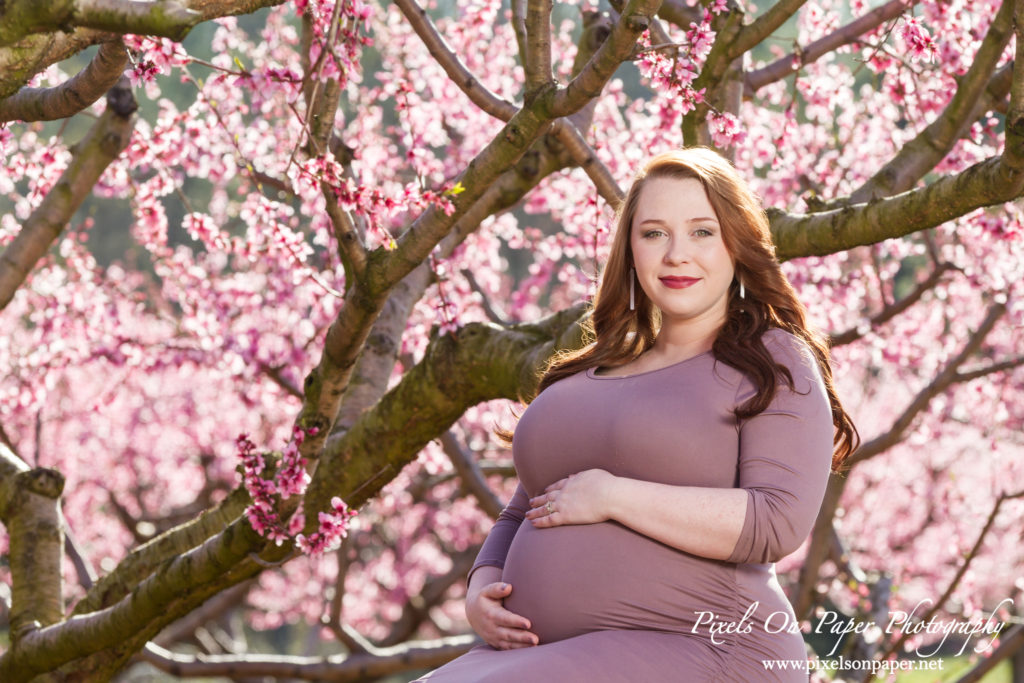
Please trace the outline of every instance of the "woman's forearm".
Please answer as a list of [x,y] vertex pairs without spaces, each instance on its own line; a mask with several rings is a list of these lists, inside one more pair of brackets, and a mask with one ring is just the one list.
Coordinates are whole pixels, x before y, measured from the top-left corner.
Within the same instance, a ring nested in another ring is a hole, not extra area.
[[723,488],[676,486],[621,477],[616,477],[610,491],[607,504],[610,518],[644,535],[689,553],[712,559],[726,560],[730,557],[740,537],[745,518],[748,501],[748,491],[738,488]]
[[481,566],[475,570],[470,578],[467,588],[467,594],[481,589],[489,584],[501,581],[503,571],[501,568],[492,566]]

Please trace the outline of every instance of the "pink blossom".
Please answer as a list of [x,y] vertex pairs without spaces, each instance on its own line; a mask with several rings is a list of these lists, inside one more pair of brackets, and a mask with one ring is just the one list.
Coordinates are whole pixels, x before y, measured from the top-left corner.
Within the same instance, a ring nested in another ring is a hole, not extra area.
[[715,146],[721,148],[726,148],[743,142],[747,134],[737,117],[730,113],[720,113],[713,111],[708,115],[708,124]]
[[920,61],[931,62],[935,59],[937,51],[935,44],[928,31],[922,26],[917,18],[913,16],[904,16],[900,34],[907,47],[912,61]]

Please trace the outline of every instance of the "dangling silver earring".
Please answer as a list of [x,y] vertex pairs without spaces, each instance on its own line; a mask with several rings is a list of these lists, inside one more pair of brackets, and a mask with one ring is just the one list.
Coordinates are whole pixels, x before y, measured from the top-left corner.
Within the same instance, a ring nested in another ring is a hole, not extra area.
[[745,289],[742,280],[739,280],[739,297],[742,299],[746,298],[745,297]]
[[630,270],[630,299],[629,310],[635,310],[635,272],[632,267]]

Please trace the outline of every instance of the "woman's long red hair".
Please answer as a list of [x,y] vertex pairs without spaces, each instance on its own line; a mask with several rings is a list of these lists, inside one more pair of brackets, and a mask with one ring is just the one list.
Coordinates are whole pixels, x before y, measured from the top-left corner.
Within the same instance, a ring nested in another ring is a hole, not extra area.
[[805,309],[779,266],[771,238],[769,222],[758,198],[730,163],[711,149],[695,147],[664,152],[650,159],[638,173],[617,212],[617,228],[588,322],[594,342],[585,348],[555,355],[540,382],[538,393],[558,380],[593,367],[614,367],[628,363],[652,347],[660,324],[659,313],[639,286],[635,290],[635,311],[628,308],[632,259],[630,235],[641,192],[649,178],[694,178],[701,182],[718,219],[727,250],[733,258],[736,276],[745,286],[745,299],[738,296],[738,281],[732,282],[726,319],[711,347],[716,360],[738,369],[754,383],[757,393],[736,411],[737,419],[749,418],[765,410],[772,401],[779,376],[793,388],[793,380],[786,368],[776,363],[762,342],[762,336],[770,327],[778,327],[803,339],[815,354],[830,401],[835,432],[832,470],[837,472],[859,443],[858,433],[835,392],[826,340],[808,326]]

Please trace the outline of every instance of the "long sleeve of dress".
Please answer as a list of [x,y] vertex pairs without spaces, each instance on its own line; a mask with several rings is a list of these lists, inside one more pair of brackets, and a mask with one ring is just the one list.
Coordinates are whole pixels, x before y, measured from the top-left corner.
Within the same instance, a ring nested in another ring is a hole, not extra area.
[[[780,332],[764,336],[766,346],[775,359],[789,369],[794,381],[794,391],[783,381],[778,384],[774,400],[765,411],[745,421],[740,426],[739,486],[748,492],[748,502],[742,530],[729,562],[740,563],[774,563],[796,550],[806,538],[819,512],[831,465],[834,429],[829,401],[813,352],[803,341],[790,334]],[[754,394],[753,386],[746,380],[738,392],[737,401],[741,403]]]
[[504,567],[506,557],[513,540],[530,507],[529,498],[521,482],[517,487],[513,497],[499,515],[480,550],[474,564],[467,577],[467,582],[471,579],[474,572],[482,566],[494,566],[500,568]]

